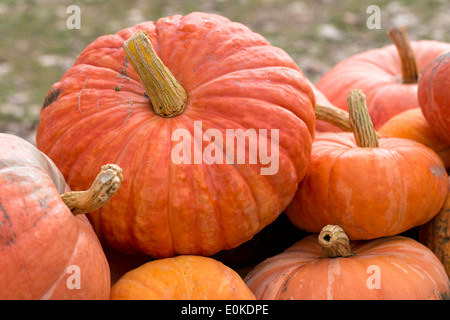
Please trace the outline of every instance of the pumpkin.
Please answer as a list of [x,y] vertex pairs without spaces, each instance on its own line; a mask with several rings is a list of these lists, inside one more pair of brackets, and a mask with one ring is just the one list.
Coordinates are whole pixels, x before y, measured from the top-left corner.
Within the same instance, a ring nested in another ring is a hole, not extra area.
[[394,137],[410,139],[414,140],[423,144],[435,151],[443,162],[444,166],[447,170],[450,169],[450,145],[442,141],[440,137],[430,125],[423,115],[423,114],[420,108],[415,108],[406,110],[396,115],[383,124],[378,130],[379,134],[384,137]]
[[164,258],[151,261],[144,264],[139,267],[128,272],[124,275],[112,286],[111,293],[111,300],[256,300],[253,294],[248,288],[242,278],[232,269],[210,257],[186,255],[181,255],[176,257]]
[[71,191],[54,163],[27,141],[9,134],[0,134],[0,220],[0,299],[24,300],[37,299],[109,299],[110,291],[110,269],[99,241],[85,214],[90,210],[95,210],[108,201],[120,185],[122,178],[121,169],[114,165],[105,165],[88,191]]
[[449,110],[450,102],[450,94],[448,89],[450,84],[450,48],[447,53],[443,54],[432,61],[423,72],[419,82],[418,95],[419,105],[427,121],[439,137],[450,146],[450,114]]
[[413,239],[402,236],[385,237],[371,240],[350,241],[341,227],[334,225],[326,225],[319,234],[309,235],[281,253],[265,260],[253,269],[244,279],[249,288],[253,291],[257,300],[404,300],[444,299],[449,297],[450,284],[442,264],[430,249]]
[[[214,14],[195,12],[185,16],[177,15],[143,23],[97,39],[80,54],[75,63],[49,91],[42,108],[37,136],[37,146],[55,162],[72,188],[83,189],[92,178],[99,163],[116,163],[127,172],[127,178],[113,199],[99,210],[88,215],[102,243],[125,253],[139,252],[155,258],[169,257],[180,254],[211,255],[219,251],[234,248],[247,241],[277,218],[291,201],[300,180],[304,177],[309,160],[315,125],[314,107],[315,97],[307,79],[289,55],[243,25]],[[255,147],[256,140],[267,149]]]
[[[450,240],[449,242],[450,234],[450,191],[443,206],[437,215],[429,222],[421,226],[420,225],[418,237],[419,241],[425,245],[433,251],[443,264],[450,279]],[[449,192],[450,190],[450,179],[449,181]]]
[[286,212],[293,224],[300,228],[309,232],[318,233],[324,225],[331,224],[341,225],[351,240],[370,239],[398,234],[425,223],[435,216],[444,203],[447,192],[447,173],[440,158],[433,150],[415,141],[401,138],[379,138],[372,125],[366,106],[364,93],[360,90],[353,90],[349,95],[349,117],[353,132],[318,133],[313,144],[310,164],[305,178],[300,182],[298,190]]
[[405,29],[401,27],[390,30],[389,34],[394,44],[389,45],[359,53],[337,63],[317,81],[316,86],[328,99],[332,105],[347,111],[346,97],[353,88],[361,89],[367,97],[367,106],[376,130],[391,117],[405,110],[419,107],[417,95],[420,72],[435,58],[450,50],[450,43],[429,40],[413,41],[409,42]]

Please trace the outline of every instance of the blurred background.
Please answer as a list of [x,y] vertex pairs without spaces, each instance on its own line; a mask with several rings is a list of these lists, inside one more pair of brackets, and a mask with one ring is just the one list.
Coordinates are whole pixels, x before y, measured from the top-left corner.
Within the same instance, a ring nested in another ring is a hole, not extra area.
[[[328,70],[339,61],[362,51],[390,44],[390,40],[386,33],[391,27],[402,25],[406,27],[410,40],[429,39],[450,42],[450,0],[408,0],[386,1],[364,0],[337,1],[329,0],[197,0],[193,1],[175,0],[75,0],[71,1],[57,0],[0,0],[0,132],[15,134],[34,143],[42,103],[51,85],[59,80],[83,49],[99,36],[112,33],[141,22],[175,14],[185,14],[195,11],[200,11],[220,14],[234,21],[242,23],[266,37],[272,44],[287,51],[311,81],[315,82]],[[68,29],[66,23],[71,14],[67,9],[71,4],[80,7],[80,29]],[[380,7],[380,29],[369,29],[366,23],[372,12],[367,13],[367,8],[372,5]]]

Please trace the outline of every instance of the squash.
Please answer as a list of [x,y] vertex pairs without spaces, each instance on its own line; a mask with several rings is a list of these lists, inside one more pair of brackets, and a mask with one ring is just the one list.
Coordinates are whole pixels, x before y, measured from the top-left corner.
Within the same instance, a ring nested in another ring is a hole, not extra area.
[[175,257],[159,259],[148,262],[128,272],[124,275],[112,286],[111,293],[111,300],[256,300],[253,294],[248,288],[242,278],[232,269],[210,257],[186,255],[181,255]]
[[450,51],[450,44],[433,40],[409,41],[404,27],[397,27],[389,30],[389,35],[394,43],[393,44],[359,53],[339,62],[321,77],[316,84],[317,89],[323,93],[332,105],[347,111],[346,97],[352,89],[357,88],[363,91],[367,98],[367,106],[375,128],[377,129],[390,118],[399,113],[406,110],[419,107],[418,95],[418,81],[421,71],[434,59],[446,52]]
[[443,162],[444,166],[447,170],[450,169],[450,145],[444,142],[430,125],[423,115],[421,108],[416,108],[412,109],[409,109],[396,115],[383,124],[378,130],[379,134],[384,137],[394,137],[411,139],[423,144],[435,151]]
[[[99,163],[116,163],[127,172],[127,178],[113,199],[98,211],[88,215],[102,243],[125,253],[139,252],[157,259],[182,254],[209,255],[239,246],[275,220],[291,201],[300,180],[304,177],[309,160],[315,127],[314,105],[315,97],[307,79],[289,55],[243,25],[214,14],[195,12],[185,16],[177,15],[143,23],[97,39],[80,54],[75,63],[49,91],[42,108],[36,145],[55,162],[72,188],[83,189],[93,177]],[[246,134],[252,142],[268,146],[266,158],[262,149],[244,141]],[[255,149],[264,156],[250,157]]]
[[450,84],[450,51],[434,59],[424,70],[419,82],[418,95],[419,105],[425,118],[437,135],[446,143],[450,146],[450,115],[449,111],[450,101],[450,94],[448,89]]
[[109,299],[110,291],[110,269],[99,241],[92,227],[84,214],[105,204],[116,191],[123,179],[121,169],[115,165],[105,165],[88,191],[70,191],[62,175],[53,162],[28,142],[18,137],[7,134],[0,134],[0,271],[0,300],[63,299]]
[[267,259],[254,268],[245,278],[245,282],[259,300],[408,300],[447,299],[450,293],[450,283],[442,264],[430,249],[417,241],[403,236],[384,237],[372,240],[350,241],[341,227],[334,225],[328,225],[323,227],[319,235],[315,234],[306,237],[276,256]]
[[449,279],[450,277],[450,203],[450,179],[449,181],[449,192],[443,206],[437,215],[430,221],[419,227],[418,240],[432,250],[440,260],[444,266]]
[[318,233],[327,224],[341,225],[351,240],[371,239],[398,234],[428,222],[438,213],[444,202],[447,194],[447,173],[439,156],[431,149],[415,141],[401,138],[379,138],[368,115],[364,93],[359,90],[353,90],[349,95],[349,119],[354,132],[328,132],[317,134],[313,144],[311,159],[306,176],[300,183],[297,193],[285,212],[294,225],[308,232]]

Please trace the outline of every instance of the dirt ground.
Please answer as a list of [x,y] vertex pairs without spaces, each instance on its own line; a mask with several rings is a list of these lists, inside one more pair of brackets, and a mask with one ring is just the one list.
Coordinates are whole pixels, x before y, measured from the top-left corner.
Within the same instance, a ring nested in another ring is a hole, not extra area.
[[[91,42],[99,36],[112,33],[137,23],[175,14],[186,14],[193,11],[200,11],[221,14],[234,21],[240,22],[266,37],[273,45],[280,47],[289,53],[310,80],[315,82],[330,68],[339,61],[359,52],[391,43],[385,32],[394,26],[403,25],[407,28],[410,39],[431,39],[450,42],[450,2],[445,0],[405,0],[391,1],[353,0],[349,1],[315,0],[300,1],[286,0],[219,0],[197,1],[161,0],[112,0],[106,1],[81,0],[77,1],[43,0],[0,0],[0,131],[20,136],[34,143],[41,105],[48,90],[73,63],[78,54]],[[66,22],[73,12],[67,10],[70,5],[77,5],[80,9],[80,29],[69,29]],[[369,29],[366,22],[373,12],[367,12],[370,5],[376,5],[380,10],[380,29]]]

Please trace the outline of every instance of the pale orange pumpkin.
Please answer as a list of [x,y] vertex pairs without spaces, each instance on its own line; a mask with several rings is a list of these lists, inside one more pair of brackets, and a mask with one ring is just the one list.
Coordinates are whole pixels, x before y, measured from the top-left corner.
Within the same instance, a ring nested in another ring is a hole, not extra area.
[[442,264],[432,251],[417,241],[407,237],[399,236],[385,237],[372,240],[350,242],[343,229],[338,226],[327,225],[323,228],[320,234],[309,235],[283,252],[260,263],[245,278],[245,282],[259,300],[407,300],[444,299],[450,296],[450,283]]
[[109,299],[110,291],[110,269],[101,245],[90,223],[84,214],[96,210],[114,194],[123,179],[121,169],[114,165],[105,165],[88,191],[71,191],[60,172],[53,162],[30,143],[16,136],[0,133],[0,300],[32,300],[36,299],[71,300],[89,299],[87,300]]

